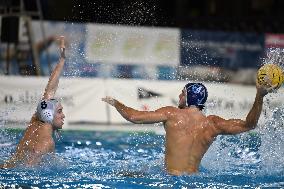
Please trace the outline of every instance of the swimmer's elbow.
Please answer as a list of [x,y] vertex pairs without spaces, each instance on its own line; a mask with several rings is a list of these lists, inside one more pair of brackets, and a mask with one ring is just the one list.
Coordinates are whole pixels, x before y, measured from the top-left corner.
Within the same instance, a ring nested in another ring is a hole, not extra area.
[[255,125],[251,125],[249,128],[249,130],[252,130],[256,128],[257,126],[257,124],[253,124]]
[[251,129],[255,129],[257,126],[258,120],[256,119],[251,119],[247,118],[245,122],[245,127],[251,130]]
[[141,112],[139,113],[135,113],[128,115],[128,116],[127,120],[135,124],[139,124],[148,123],[149,119],[150,118],[145,115],[147,114],[141,114]]
[[249,131],[255,129],[257,127],[257,123],[246,123],[245,126],[245,131]]
[[138,118],[138,117],[131,115],[133,116],[129,116],[127,120],[131,122],[131,123],[138,124],[143,122]]
[[129,121],[135,124],[139,124],[156,123],[161,121],[160,119],[162,118],[155,116],[151,115],[151,111],[150,113],[146,111],[140,111],[134,110],[136,111],[133,111],[129,113],[124,115],[124,118]]

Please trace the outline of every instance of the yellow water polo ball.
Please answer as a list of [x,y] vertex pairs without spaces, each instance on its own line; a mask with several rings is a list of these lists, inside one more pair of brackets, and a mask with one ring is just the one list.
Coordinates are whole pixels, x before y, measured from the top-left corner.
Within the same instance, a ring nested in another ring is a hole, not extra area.
[[284,78],[283,71],[278,65],[272,64],[266,64],[259,68],[259,69],[257,73],[257,81],[259,85],[266,86],[268,87],[273,86],[277,84],[277,85],[276,89],[281,88],[279,87],[283,84]]

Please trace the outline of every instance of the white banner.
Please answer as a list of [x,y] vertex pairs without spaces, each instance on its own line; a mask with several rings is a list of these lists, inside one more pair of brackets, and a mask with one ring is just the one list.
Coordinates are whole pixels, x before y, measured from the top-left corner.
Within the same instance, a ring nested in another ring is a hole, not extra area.
[[[107,123],[106,105],[99,99],[105,95],[105,85],[103,80],[97,79],[87,79],[73,78],[71,79],[61,78],[55,98],[59,98],[63,106],[63,112],[65,113],[67,122],[82,122],[103,123]],[[35,111],[38,102],[43,94],[48,78],[38,77],[13,77],[15,76],[8,77],[0,76],[0,117],[2,121],[19,122],[28,122]]]
[[[116,98],[126,105],[141,110],[154,110],[163,106],[177,106],[178,102],[178,97],[187,81],[156,81],[134,80],[106,80],[106,94]],[[237,118],[244,119],[249,111],[254,101],[256,90],[254,86],[248,86],[219,83],[205,83],[208,89],[209,96],[206,105],[205,111],[206,115],[215,114],[227,119],[232,118]],[[268,116],[271,113],[275,107],[283,106],[284,102],[283,89],[282,87],[278,93],[268,94],[265,103],[264,110]],[[114,108],[110,108],[110,117],[111,123],[125,123],[125,121]]]
[[174,66],[179,65],[179,56],[180,48],[179,40],[180,30],[169,28],[147,27],[113,26],[111,25],[87,24],[86,50],[87,60],[90,62],[100,62],[116,64],[134,64],[157,65],[169,65]]
[[[61,78],[56,96],[61,99],[66,117],[66,122],[71,123],[111,124],[118,124],[127,123],[114,108],[101,101],[101,98],[107,95],[114,97],[126,105],[141,110],[154,110],[163,106],[177,106],[178,101],[178,97],[183,87],[187,82],[183,81],[160,81],[138,80],[131,80],[123,79],[119,80],[109,79],[65,78]],[[37,103],[43,93],[45,85],[47,84],[48,78],[36,77],[30,77],[0,76],[0,120],[11,122],[25,122],[29,121],[36,108]],[[215,114],[227,119],[232,118],[236,118],[245,119],[248,112],[251,107],[254,100],[256,91],[254,86],[245,86],[229,84],[203,83],[207,86],[209,95],[205,111],[206,115]],[[275,107],[280,107],[284,105],[283,87],[277,94],[268,94],[265,101],[264,110],[268,116],[272,112]],[[262,113],[262,117],[266,114]]]

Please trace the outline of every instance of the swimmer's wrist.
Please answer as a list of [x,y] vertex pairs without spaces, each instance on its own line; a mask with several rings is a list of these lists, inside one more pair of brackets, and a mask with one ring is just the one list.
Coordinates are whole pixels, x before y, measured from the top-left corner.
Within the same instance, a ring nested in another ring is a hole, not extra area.
[[113,99],[111,104],[114,106],[116,106],[118,103],[119,102],[115,99]]
[[257,91],[256,95],[256,99],[263,100],[264,96],[268,93],[260,92],[262,91]]

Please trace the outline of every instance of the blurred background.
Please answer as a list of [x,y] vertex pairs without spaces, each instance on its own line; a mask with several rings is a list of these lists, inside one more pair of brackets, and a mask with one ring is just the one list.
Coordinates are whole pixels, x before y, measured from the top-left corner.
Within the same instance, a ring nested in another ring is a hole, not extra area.
[[120,1],[102,0],[0,0],[1,43],[0,74],[5,75],[31,75],[44,76],[49,75],[58,58],[58,54],[56,38],[60,35],[65,35],[67,42],[67,56],[68,62],[64,75],[76,77],[119,78],[161,80],[186,80],[190,79],[206,81],[215,81],[237,83],[248,85],[254,84],[256,71],[269,55],[272,49],[284,47],[284,37],[283,10],[284,2],[279,0],[240,0],[236,1],[214,0],[124,0]]

